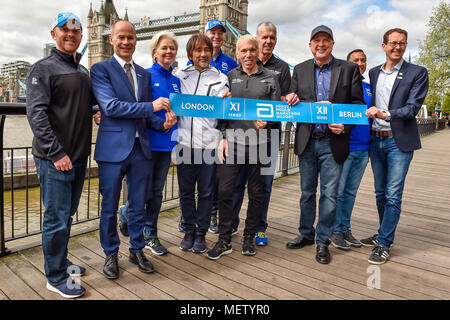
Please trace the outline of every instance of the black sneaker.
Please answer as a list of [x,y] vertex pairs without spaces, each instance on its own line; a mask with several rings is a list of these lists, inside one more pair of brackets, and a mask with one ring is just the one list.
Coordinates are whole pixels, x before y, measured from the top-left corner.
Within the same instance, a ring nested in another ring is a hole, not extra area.
[[168,253],[168,250],[161,244],[159,239],[158,238],[154,238],[146,241],[146,243],[145,248],[151,250],[153,254],[157,255],[158,256],[164,255]]
[[210,225],[208,231],[214,234],[217,234],[219,232],[218,229],[217,216],[213,215],[211,218]]
[[248,235],[246,236],[244,236],[243,241],[242,250],[242,254],[245,255],[250,255],[252,256],[256,254],[255,246],[254,241],[254,236]]
[[370,237],[363,239],[360,240],[361,245],[365,246],[366,247],[374,247],[378,245],[378,241],[377,238],[378,234],[376,234],[371,237]]
[[180,249],[184,251],[191,251],[194,243],[195,237],[195,236],[194,232],[191,232],[187,233],[186,231],[184,238],[181,242],[180,245]]
[[232,247],[231,243],[227,243],[223,240],[219,238],[219,241],[215,244],[213,248],[206,253],[207,257],[213,260],[217,260],[218,259],[223,255],[230,254],[232,251]]
[[379,245],[373,249],[371,254],[368,260],[369,263],[378,265],[383,264],[386,262],[389,256],[390,252],[390,250],[386,247]]
[[180,215],[178,226],[178,231],[182,233],[186,232],[185,231],[183,224],[184,221],[183,220],[182,216]]
[[330,237],[331,244],[335,247],[341,250],[348,251],[350,250],[350,248],[349,244],[345,241],[343,233],[333,233]]
[[361,243],[353,236],[351,231],[350,229],[343,233],[343,238],[347,244],[354,247],[359,248],[361,247]]
[[206,250],[206,246],[205,235],[203,234],[197,234],[199,235],[195,235],[195,240],[192,248],[192,252],[197,253],[204,253]]

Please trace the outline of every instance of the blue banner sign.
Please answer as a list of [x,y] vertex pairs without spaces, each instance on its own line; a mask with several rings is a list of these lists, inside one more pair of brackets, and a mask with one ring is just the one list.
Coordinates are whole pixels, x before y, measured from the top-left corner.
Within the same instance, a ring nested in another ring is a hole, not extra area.
[[177,116],[198,117],[234,120],[253,120],[276,121],[298,122],[309,123],[322,123],[326,124],[331,123],[359,125],[369,125],[368,119],[365,114],[368,105],[339,104],[311,103],[301,102],[294,106],[290,106],[285,102],[235,98],[224,98],[208,96],[179,94],[170,93],[170,100],[172,109]]

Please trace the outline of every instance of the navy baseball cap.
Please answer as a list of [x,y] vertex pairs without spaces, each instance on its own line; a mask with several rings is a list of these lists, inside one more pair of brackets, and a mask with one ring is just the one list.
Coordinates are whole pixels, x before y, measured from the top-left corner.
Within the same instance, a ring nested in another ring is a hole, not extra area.
[[223,32],[226,32],[226,30],[225,26],[221,21],[217,19],[213,19],[208,22],[205,28],[205,32],[214,28],[218,26],[221,27]]
[[54,20],[51,26],[51,30],[52,30],[56,27],[62,27],[66,24],[69,29],[82,29],[82,26],[80,18],[74,14],[70,12],[68,12],[58,13]]
[[319,25],[321,26],[318,26],[312,30],[310,40],[311,40],[319,33],[325,33],[330,36],[330,38],[334,41],[333,37],[333,33],[331,29],[328,27],[324,25]]

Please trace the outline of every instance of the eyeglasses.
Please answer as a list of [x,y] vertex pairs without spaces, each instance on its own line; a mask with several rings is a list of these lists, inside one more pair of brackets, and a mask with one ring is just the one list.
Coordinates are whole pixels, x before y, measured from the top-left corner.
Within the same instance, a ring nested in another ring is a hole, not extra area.
[[402,47],[400,48],[405,48],[407,44],[407,42],[388,42],[387,44],[394,48],[398,46]]

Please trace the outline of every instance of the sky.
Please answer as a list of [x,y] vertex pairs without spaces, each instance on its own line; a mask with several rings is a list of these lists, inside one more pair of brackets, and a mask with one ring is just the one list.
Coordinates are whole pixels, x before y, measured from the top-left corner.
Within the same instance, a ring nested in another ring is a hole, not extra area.
[[[398,27],[408,30],[408,47],[404,57],[417,56],[419,51],[419,43],[425,39],[426,27],[433,7],[438,5],[441,0],[277,0],[249,0],[248,19],[248,31],[255,35],[257,23],[264,21],[272,21],[278,27],[278,42],[274,52],[289,64],[294,65],[312,57],[308,44],[311,31],[316,25],[325,24],[333,30],[335,43],[333,53],[335,57],[345,59],[348,52],[359,47],[367,53],[368,69],[384,62],[385,57],[381,47],[383,33],[391,28]],[[92,2],[93,10],[98,11],[102,0],[61,0],[57,1],[25,0],[18,1],[0,0],[0,64],[21,60],[33,63],[43,57],[44,44],[53,42],[49,31],[52,20],[58,12],[70,11],[78,15],[86,27],[90,3]],[[113,0],[120,18],[124,16],[126,7],[131,22],[138,22],[144,16],[154,19],[199,12],[200,0]],[[139,41],[134,56],[134,61],[144,67],[150,67],[152,63],[149,51],[149,41]],[[179,37],[178,62],[183,66],[187,61],[185,47],[188,36]],[[88,39],[85,33],[79,51],[81,51]],[[80,63],[87,66],[87,52]]]

